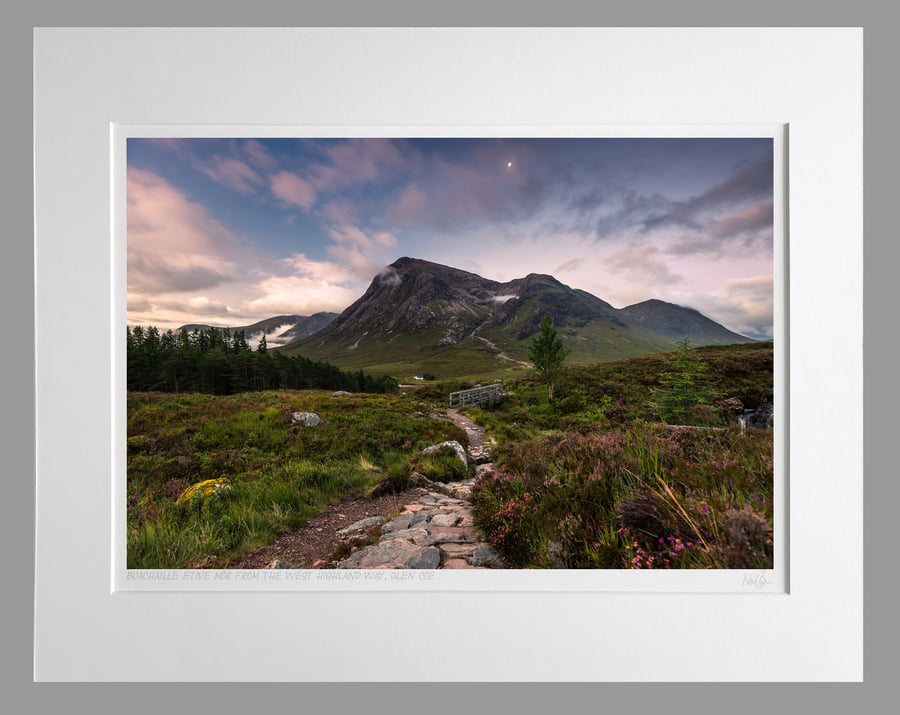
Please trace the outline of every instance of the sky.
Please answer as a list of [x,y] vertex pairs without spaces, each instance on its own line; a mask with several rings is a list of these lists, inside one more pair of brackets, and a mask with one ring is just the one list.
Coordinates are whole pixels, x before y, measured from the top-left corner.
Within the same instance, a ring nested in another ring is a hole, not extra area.
[[173,329],[189,322],[234,327],[274,316],[343,310],[364,293],[374,277],[397,258],[408,256],[453,266],[502,282],[541,272],[621,307],[652,298],[692,307],[736,332],[760,339],[773,336],[773,142],[768,138],[442,139],[128,138],[127,149],[127,324]]

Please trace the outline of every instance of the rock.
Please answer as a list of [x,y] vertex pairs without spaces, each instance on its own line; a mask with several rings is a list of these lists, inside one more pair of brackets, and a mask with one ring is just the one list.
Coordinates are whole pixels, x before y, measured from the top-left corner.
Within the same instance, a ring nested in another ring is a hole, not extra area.
[[414,515],[412,514],[402,514],[388,522],[383,526],[382,531],[384,533],[389,533],[397,531],[404,530],[409,528]]
[[363,531],[384,521],[384,516],[374,516],[372,517],[365,518],[337,531],[336,534],[340,536],[348,534],[355,531]]
[[457,526],[462,517],[456,514],[439,513],[432,518],[429,523],[436,526],[452,527]]
[[439,567],[441,559],[441,554],[439,550],[433,547],[427,547],[420,550],[418,553],[407,558],[404,563],[408,568],[415,569],[435,569]]
[[474,566],[488,566],[494,568],[503,568],[504,566],[501,558],[497,552],[490,548],[481,547],[474,550],[472,562]]
[[300,423],[308,427],[314,427],[320,424],[321,420],[318,414],[313,412],[295,412],[291,414],[292,424]]
[[468,451],[468,455],[471,462],[477,465],[481,465],[489,462],[490,458],[490,450],[485,447],[469,447]]
[[278,559],[274,559],[269,565],[269,568],[274,569],[293,569],[294,567],[292,563],[287,561],[283,561]]
[[440,550],[445,553],[448,557],[455,558],[461,558],[471,556],[477,548],[475,544],[469,543],[443,543],[439,545]]
[[189,503],[196,501],[205,501],[213,497],[219,496],[222,492],[226,492],[232,488],[228,478],[222,477],[222,478],[206,480],[192,485],[186,488],[179,496],[176,500],[176,505],[180,506]]
[[390,568],[403,568],[407,560],[418,556],[422,548],[403,539],[394,538],[393,539],[383,540],[376,545],[367,547],[353,554],[348,558],[339,562],[338,568],[342,569],[369,568],[385,567]]
[[347,391],[339,390],[332,393],[332,397],[351,397],[352,393]]
[[465,448],[456,440],[450,440],[426,448],[422,450],[422,454],[433,454],[446,447],[452,449],[458,458],[462,461],[464,465],[468,466],[468,461]]
[[428,545],[433,545],[454,542],[462,542],[471,541],[473,537],[471,529],[456,527],[434,527],[428,529]]
[[495,471],[493,463],[486,463],[477,465],[475,471],[475,478],[477,479],[487,474],[493,473]]
[[429,545],[429,533],[423,528],[410,528],[407,529],[384,533],[381,538],[380,544],[390,540],[409,541],[419,546],[424,546]]
[[551,568],[558,569],[565,569],[566,565],[563,556],[564,553],[562,544],[560,542],[550,541],[547,544],[547,554]]
[[335,563],[324,559],[318,559],[312,564],[312,568],[317,569],[331,569],[335,568]]
[[474,568],[464,559],[460,558],[452,558],[447,560],[442,564],[442,568],[447,569],[470,569]]
[[409,477],[409,481],[410,485],[424,487],[428,489],[433,489],[436,484],[422,474],[418,472],[412,472]]
[[472,491],[471,487],[467,486],[462,486],[452,489],[451,492],[452,496],[463,499],[470,499]]

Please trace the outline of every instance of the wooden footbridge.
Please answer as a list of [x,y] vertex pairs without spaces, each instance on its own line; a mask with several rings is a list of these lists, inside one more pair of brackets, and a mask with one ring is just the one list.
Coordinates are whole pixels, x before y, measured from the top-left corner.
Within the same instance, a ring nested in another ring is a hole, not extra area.
[[508,395],[504,384],[498,382],[491,385],[464,390],[451,392],[449,396],[449,403],[451,408],[456,407],[470,406],[471,405],[482,407],[491,406],[500,402]]

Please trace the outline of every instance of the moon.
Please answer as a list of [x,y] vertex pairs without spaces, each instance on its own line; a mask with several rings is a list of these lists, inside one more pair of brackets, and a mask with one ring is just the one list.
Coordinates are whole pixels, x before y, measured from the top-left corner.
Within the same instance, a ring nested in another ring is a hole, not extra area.
[[506,168],[511,168],[512,166],[512,161],[508,161],[506,166],[508,167]]

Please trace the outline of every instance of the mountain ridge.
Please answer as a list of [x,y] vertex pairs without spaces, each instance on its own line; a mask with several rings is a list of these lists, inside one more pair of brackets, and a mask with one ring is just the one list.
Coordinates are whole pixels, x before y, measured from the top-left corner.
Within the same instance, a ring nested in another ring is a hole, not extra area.
[[279,348],[288,355],[301,354],[346,368],[380,371],[471,374],[503,368],[521,368],[527,359],[528,346],[544,315],[550,315],[576,362],[596,362],[672,350],[676,339],[688,338],[695,345],[755,342],[750,338],[733,332],[694,310],[654,299],[620,309],[584,290],[570,288],[550,274],[532,273],[503,283],[464,270],[404,256],[383,269],[373,279],[365,293],[325,327],[312,335],[294,340]]

